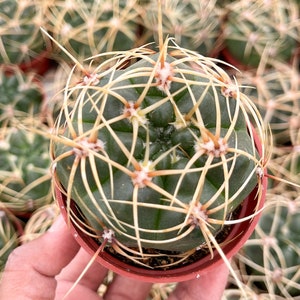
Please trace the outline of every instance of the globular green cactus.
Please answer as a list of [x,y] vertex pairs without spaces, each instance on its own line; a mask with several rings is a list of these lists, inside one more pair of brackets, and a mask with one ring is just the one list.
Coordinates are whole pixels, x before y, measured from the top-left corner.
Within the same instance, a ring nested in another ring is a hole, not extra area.
[[[139,25],[141,22],[139,10],[139,5],[137,0],[123,1],[125,0],[85,1],[74,0],[70,1],[55,1],[49,5],[46,16],[48,21],[45,28],[52,33],[54,38],[78,59],[83,58],[97,54],[101,52],[106,52],[114,50],[125,50],[130,49],[138,43],[139,29]],[[61,61],[61,54],[60,57],[55,57]],[[65,55],[63,59],[69,60]]]
[[2,206],[18,215],[28,215],[38,208],[52,201],[51,184],[51,177],[49,169],[50,163],[48,152],[49,141],[41,135],[18,128],[9,127],[7,128],[1,128],[0,135],[0,199]]
[[300,275],[299,271],[300,265],[300,236],[299,225],[300,219],[299,204],[299,188],[289,192],[285,191],[282,195],[272,193],[268,195],[270,203],[263,213],[258,225],[252,237],[248,240],[243,248],[243,252],[239,255],[239,259],[244,265],[244,270],[248,271],[243,276],[244,280],[249,282],[258,293],[268,292],[270,299],[281,296],[285,299],[295,299],[300,296]]
[[13,249],[17,247],[19,243],[17,230],[14,225],[13,221],[10,217],[10,213],[9,215],[5,210],[0,209],[0,273],[4,268],[9,255],[13,250]]
[[243,0],[241,1],[234,1],[226,6],[227,13],[224,25],[224,44],[230,55],[230,57],[239,62],[241,65],[249,67],[257,67],[261,61],[262,57],[267,55],[271,58],[285,62],[290,61],[296,50],[299,42],[299,16],[297,4],[293,0],[281,1],[269,1]]
[[38,57],[41,53],[45,51],[48,45],[46,45],[41,32],[40,31],[40,26],[44,26],[45,17],[44,19],[45,2],[37,0],[32,1],[24,0],[0,0],[0,64],[23,64],[29,63],[34,59]]
[[6,67],[1,66],[0,69],[0,93],[1,97],[0,108],[0,125],[4,127],[13,124],[16,119],[19,119],[31,117],[37,117],[42,116],[42,113],[44,101],[44,97],[43,92],[38,80],[37,81],[33,73],[29,74],[25,74],[17,67],[10,67],[9,73]]
[[[216,239],[221,233],[223,228],[235,216],[235,211],[257,185],[260,197],[264,155],[258,156],[250,123],[249,111],[262,139],[263,132],[261,121],[258,113],[246,96],[239,92],[238,85],[211,59],[178,46],[168,38],[158,53],[146,48],[140,48],[117,54],[95,68],[93,73],[86,74],[81,82],[76,85],[66,85],[64,101],[54,134],[51,149],[55,171],[56,186],[67,196],[67,206],[69,217],[77,224],[78,228],[121,254],[130,253],[129,258],[137,263],[153,268],[163,266],[150,265],[153,254],[149,249],[154,249],[157,257],[171,251],[177,255],[170,264],[174,265],[196,251],[205,249],[212,252]],[[79,208],[83,221],[69,209],[74,203]]]

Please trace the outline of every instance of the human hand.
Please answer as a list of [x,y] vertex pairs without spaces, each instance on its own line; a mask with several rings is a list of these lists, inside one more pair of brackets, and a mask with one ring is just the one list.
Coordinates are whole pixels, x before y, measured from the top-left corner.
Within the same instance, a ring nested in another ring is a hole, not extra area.
[[[4,300],[8,299],[13,300],[59,300],[63,299],[70,300],[79,300],[83,299],[94,300],[99,300],[103,299],[97,293],[97,289],[107,274],[108,270],[96,262],[93,263],[80,281],[68,296],[64,298],[91,259],[91,256],[82,249],[70,233],[62,217],[60,215],[49,231],[37,239],[21,246],[14,250],[10,256],[6,265],[2,278],[0,286],[0,299]],[[202,276],[198,279],[188,281],[179,283],[174,291],[170,296],[168,300],[199,300],[204,299],[217,300],[221,299],[227,281],[228,271],[226,266],[222,265],[214,271]],[[141,282],[118,275],[117,275],[109,286],[107,291],[104,296],[104,300],[145,300],[151,288],[152,283]]]

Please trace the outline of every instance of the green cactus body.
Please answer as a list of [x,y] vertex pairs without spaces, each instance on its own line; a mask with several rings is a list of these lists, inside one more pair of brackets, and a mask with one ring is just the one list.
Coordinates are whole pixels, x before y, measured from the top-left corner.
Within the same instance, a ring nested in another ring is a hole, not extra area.
[[17,214],[27,214],[32,212],[36,209],[52,201],[51,188],[51,176],[49,171],[50,161],[48,154],[48,143],[47,139],[35,133],[11,127],[12,128],[3,128],[0,134],[1,138],[0,143],[0,200],[3,206]]
[[[299,207],[296,200],[282,202],[279,196],[275,196],[277,200],[277,204],[273,205],[263,213],[258,226],[251,238],[244,247],[245,255],[251,262],[247,268],[248,274],[252,275],[253,282],[259,289],[264,290],[273,295],[280,295],[285,297],[285,299],[291,299],[291,296],[300,296],[300,278],[299,274],[300,260],[299,252],[300,246],[300,233],[299,226],[300,218]],[[261,282],[260,278],[264,279]]]
[[0,63],[9,64],[16,64],[27,63],[44,51],[45,51],[45,43],[41,32],[40,31],[40,26],[43,26],[43,12],[41,3],[35,3],[38,1],[31,1],[23,0],[19,1],[13,0],[0,0],[0,28],[1,26],[0,42],[1,46],[0,51]]
[[[72,199],[80,209],[87,223],[78,227],[91,229],[102,240],[116,240],[126,247],[138,248],[141,253],[147,248],[183,253],[207,246],[208,234],[205,228],[207,223],[214,236],[218,234],[233,212],[258,183],[256,172],[259,160],[252,137],[248,132],[249,121],[243,108],[247,98],[237,92],[237,87],[211,60],[178,48],[179,55],[186,55],[183,60],[167,55],[164,60],[160,54],[149,54],[149,50],[140,49],[115,58],[116,65],[108,70],[104,64],[98,73],[85,78],[82,84],[68,88],[68,96],[57,122],[57,137],[53,141],[53,157],[56,168],[56,180],[68,196],[68,206]],[[118,69],[131,57],[139,58],[137,62],[125,69]],[[201,71],[193,69],[188,65],[196,60]]]
[[44,96],[41,88],[38,83],[33,76],[29,74],[25,74],[17,68],[10,68],[11,74],[9,74],[2,68],[0,68],[0,93],[1,97],[0,108],[0,125],[8,124],[9,123],[16,118],[28,117],[29,116],[34,117],[41,113]]

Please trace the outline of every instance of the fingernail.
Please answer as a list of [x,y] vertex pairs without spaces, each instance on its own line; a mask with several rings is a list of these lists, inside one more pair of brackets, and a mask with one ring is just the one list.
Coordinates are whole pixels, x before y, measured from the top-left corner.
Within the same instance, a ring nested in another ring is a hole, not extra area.
[[56,219],[52,225],[49,229],[48,232],[55,232],[63,230],[65,226],[65,222],[62,216],[63,215],[59,215]]

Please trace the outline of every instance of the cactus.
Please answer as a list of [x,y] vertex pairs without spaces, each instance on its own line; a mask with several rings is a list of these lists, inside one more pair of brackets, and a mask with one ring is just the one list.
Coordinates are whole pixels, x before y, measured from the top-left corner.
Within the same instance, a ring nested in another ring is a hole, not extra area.
[[300,148],[299,137],[298,142],[294,144],[288,146],[282,147],[274,147],[274,153],[272,161],[269,166],[272,171],[276,176],[280,178],[284,178],[289,181],[294,183],[300,185]]
[[233,58],[244,66],[257,67],[264,53],[267,53],[272,58],[286,62],[291,60],[297,47],[299,40],[299,19],[298,8],[296,4],[293,0],[281,1],[271,1],[244,0],[240,1],[235,1],[225,6],[228,12],[226,20],[224,24],[224,44],[230,54]]
[[[210,0],[202,2],[195,0],[188,1],[173,0],[171,1],[165,1],[162,5],[163,31],[165,36],[169,35],[175,38],[175,41],[183,47],[188,49],[197,51],[203,55],[208,56],[216,56],[220,50],[222,40],[221,29],[221,10],[216,7],[216,0]],[[153,36],[153,31],[155,32],[154,36],[156,36],[156,32],[159,28],[157,26],[158,22],[157,18],[159,9],[156,1],[150,1],[149,5],[144,5],[145,10],[144,25],[150,32],[151,39]]]
[[44,10],[45,8],[43,3],[39,1],[19,0],[0,0],[0,64],[27,64],[40,55],[50,45],[46,45],[39,27],[44,25]]
[[11,67],[8,74],[7,69],[2,66],[0,69],[0,93],[1,97],[0,108],[0,126],[5,127],[10,126],[18,119],[32,117],[38,117],[42,115],[44,97],[41,86],[35,78],[34,74],[25,74],[17,67]]
[[275,145],[280,146],[295,142],[295,137],[299,131],[300,125],[299,121],[300,117],[300,92],[299,88],[300,84],[300,75],[297,64],[290,65],[276,61],[271,61],[268,68],[263,64],[261,63],[258,69],[241,73],[237,73],[237,77],[240,83],[246,86],[241,90],[247,94],[260,110],[266,125],[270,126]]
[[0,212],[0,273],[3,270],[9,255],[13,250],[13,249],[17,247],[19,243],[18,240],[18,235],[12,219],[10,218],[10,214],[6,212],[7,211],[1,209]]
[[51,176],[49,171],[50,161],[48,153],[48,147],[49,141],[41,135],[18,128],[8,127],[2,127],[0,133],[0,199],[2,206],[18,215],[28,215],[38,208],[52,201],[51,188]]
[[[48,20],[46,29],[53,34],[54,38],[78,59],[96,55],[101,52],[116,50],[124,50],[131,49],[138,41],[139,26],[140,20],[139,5],[137,0],[123,1],[125,0],[85,1],[74,0],[76,1],[56,1],[49,5],[46,16]],[[60,60],[62,59],[61,55],[56,59]],[[63,59],[69,59],[64,55]]]
[[[66,85],[64,101],[51,144],[56,186],[67,196],[68,217],[77,223],[78,229],[93,237],[109,249],[124,255],[137,264],[152,268],[170,267],[180,263],[198,250],[212,253],[225,225],[229,223],[244,200],[258,184],[259,196],[261,191],[260,176],[263,171],[264,152],[260,158],[256,150],[248,114],[249,112],[261,138],[263,134],[261,118],[249,99],[239,91],[238,85],[211,59],[182,48],[168,39],[160,47],[159,53],[143,47],[120,53],[95,67],[93,73],[86,73],[81,82],[74,86]],[[166,266],[163,261],[157,266],[151,264],[153,253],[150,249],[154,249],[156,258],[172,253],[172,261]],[[74,203],[80,210],[83,220],[70,211]]]
[[275,295],[284,297],[286,299],[296,299],[292,297],[300,296],[300,272],[299,274],[300,261],[299,248],[300,250],[299,227],[300,218],[299,205],[299,188],[281,194],[283,195],[272,193],[268,195],[270,203],[265,210],[253,235],[245,244],[243,251],[239,256],[239,260],[244,264],[244,268],[247,272],[243,277],[245,281],[249,281],[253,288],[261,293],[266,292],[275,299]]
[[48,204],[47,204],[39,208],[32,214],[30,218],[26,223],[24,227],[24,232],[21,237],[21,241],[22,243],[26,243],[31,241],[37,238],[47,231],[49,229],[56,219],[60,212],[58,207],[55,202]]
[[[300,186],[300,132],[298,129],[292,137],[291,141],[288,145],[278,146],[274,147],[273,154],[273,158],[269,164],[269,168],[272,172],[278,178],[282,178],[292,183],[295,187]],[[282,184],[287,183],[285,182],[279,184],[276,188],[280,188]]]

